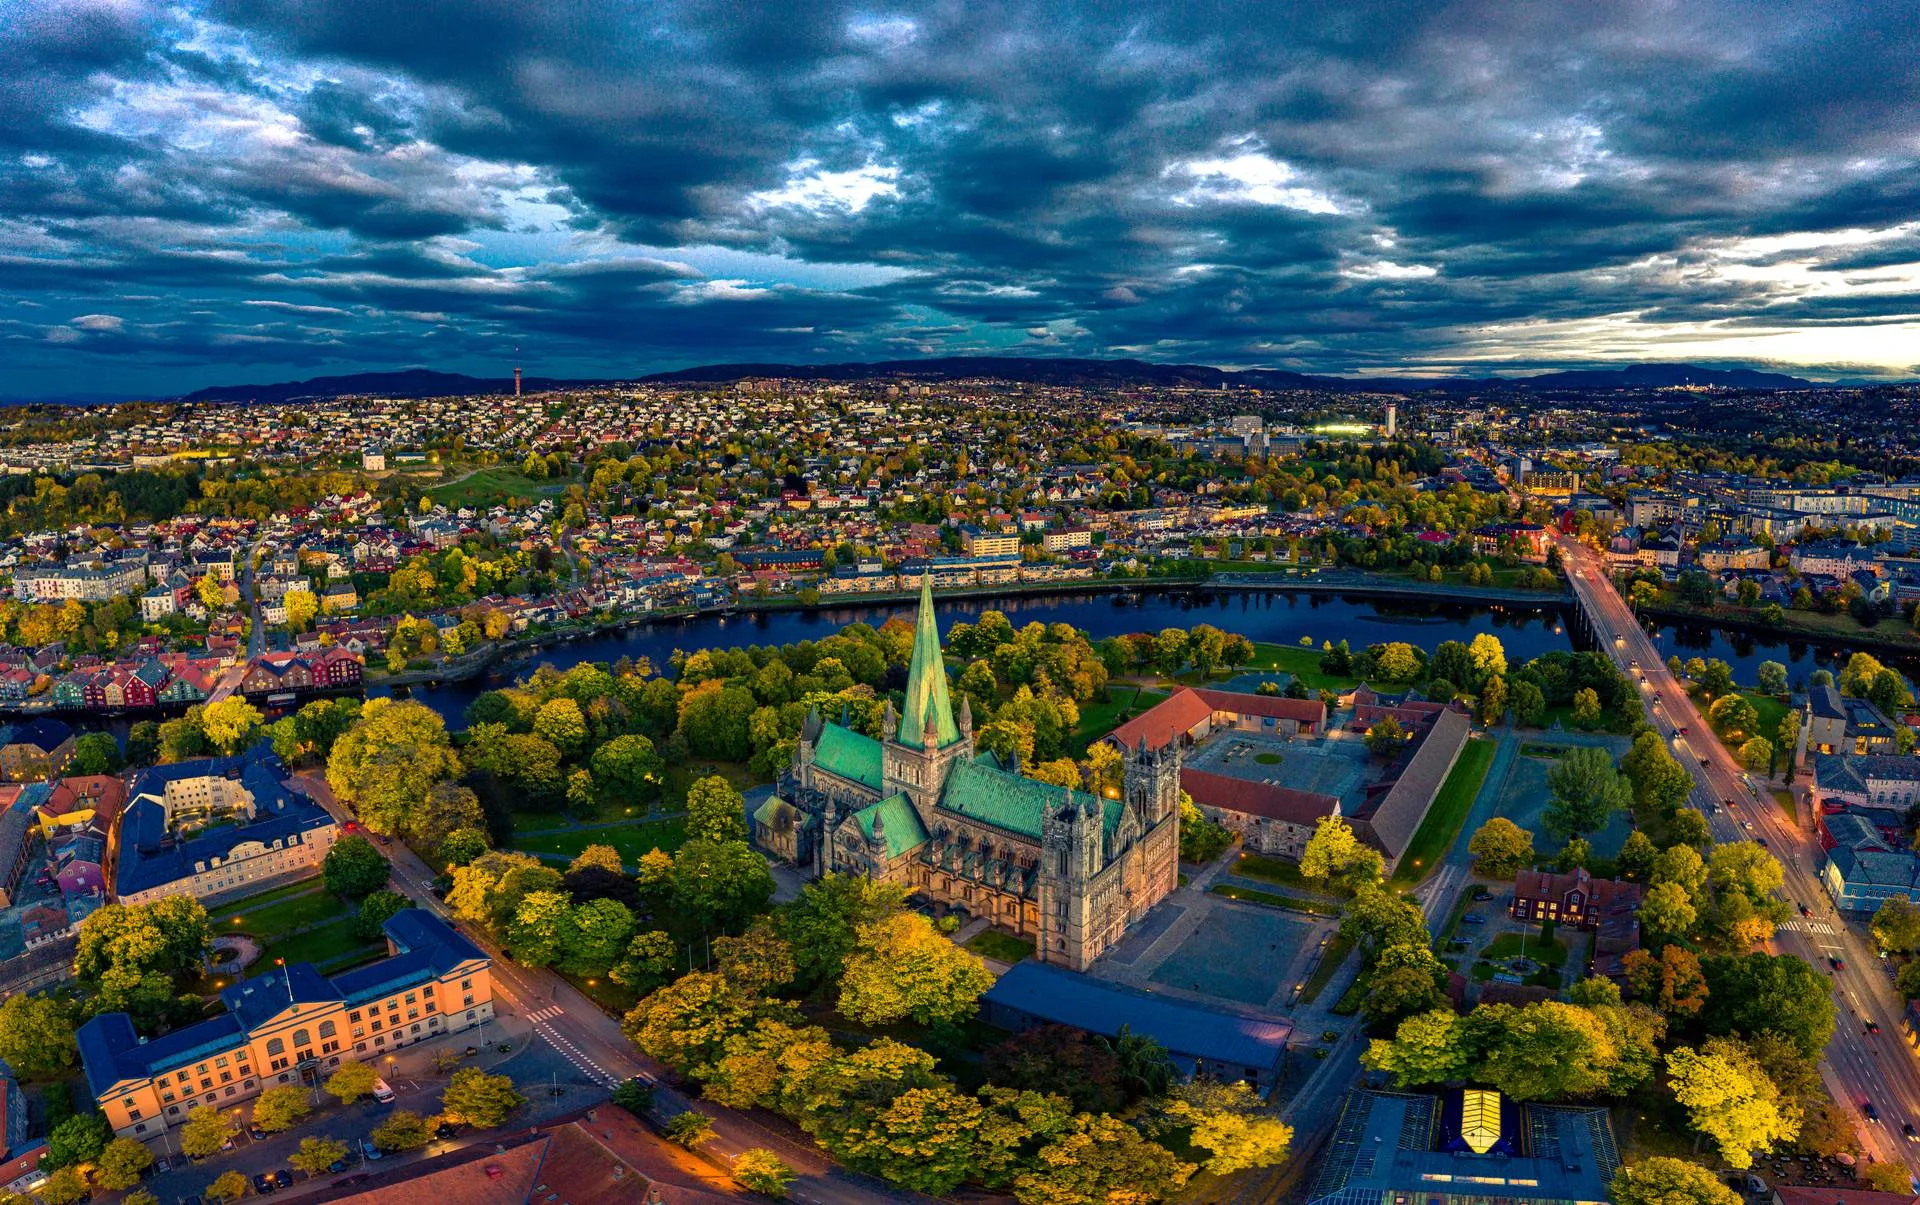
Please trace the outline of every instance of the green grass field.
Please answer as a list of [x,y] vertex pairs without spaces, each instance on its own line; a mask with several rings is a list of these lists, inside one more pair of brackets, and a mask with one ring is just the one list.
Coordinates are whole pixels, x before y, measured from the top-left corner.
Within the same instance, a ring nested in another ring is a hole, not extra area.
[[629,870],[635,866],[641,857],[655,848],[671,853],[686,841],[684,826],[679,819],[644,821],[604,828],[528,834],[516,834],[511,847],[524,852],[573,858],[590,844],[609,845],[616,849]]
[[987,929],[976,935],[965,943],[966,948],[981,957],[1007,963],[1018,963],[1034,954],[1034,942],[994,929]]
[[1563,966],[1568,956],[1568,947],[1556,939],[1546,940],[1535,934],[1522,934],[1510,932],[1498,935],[1483,951],[1484,957],[1502,959],[1523,956],[1543,965],[1557,968]]
[[1301,872],[1297,864],[1281,859],[1243,851],[1236,858],[1229,872],[1238,876],[1318,895],[1338,896],[1344,893],[1328,884],[1307,879]]
[[216,932],[243,932],[267,942],[289,931],[346,915],[347,905],[337,897],[323,891],[314,891],[307,894],[293,896],[271,903],[234,911],[228,918],[214,923],[212,927]]
[[1242,887],[1232,884],[1217,884],[1209,888],[1209,893],[1238,901],[1249,902],[1331,916],[1338,915],[1340,908],[1332,902],[1281,895]]
[[1068,740],[1069,751],[1076,757],[1084,757],[1087,748],[1127,719],[1134,717],[1166,698],[1167,692],[1137,687],[1122,683],[1109,686],[1106,698],[1081,705],[1079,722]]
[[1440,790],[1432,806],[1395,869],[1392,881],[1404,883],[1418,882],[1434,869],[1460,837],[1460,831],[1478,793],[1493,758],[1496,742],[1487,738],[1476,738],[1469,741]]
[[464,479],[435,486],[425,490],[427,497],[452,508],[470,507],[483,509],[522,498],[532,500],[544,495],[558,493],[565,484],[546,481],[537,481],[524,475],[517,468],[494,466],[480,469]]
[[1269,642],[1256,642],[1254,646],[1255,656],[1246,668],[1256,670],[1279,671],[1289,673],[1310,690],[1329,689],[1343,691],[1358,685],[1358,679],[1333,676],[1321,672],[1319,662],[1323,653],[1317,644],[1312,647],[1283,645]]
[[318,877],[290,883],[255,895],[225,901],[209,909],[209,916],[217,920],[233,913],[256,909],[268,904],[292,897],[323,890],[321,881]]
[[261,959],[251,968],[258,973],[273,968],[276,959],[283,959],[289,964],[302,961],[325,964],[343,960],[363,951],[367,957],[377,957],[385,952],[384,942],[364,941],[351,932],[351,919],[344,917],[307,932],[266,944]]
[[1336,933],[1322,952],[1320,958],[1305,983],[1299,1002],[1304,1005],[1315,1000],[1353,949],[1353,941]]

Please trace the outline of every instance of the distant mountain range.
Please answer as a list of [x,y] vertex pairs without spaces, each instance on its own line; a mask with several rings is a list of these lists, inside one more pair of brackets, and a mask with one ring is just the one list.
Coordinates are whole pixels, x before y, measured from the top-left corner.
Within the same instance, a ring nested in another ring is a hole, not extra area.
[[[1208,388],[1309,389],[1348,392],[1454,392],[1646,389],[1691,385],[1767,390],[1859,386],[1876,382],[1854,381],[1824,383],[1786,374],[1741,368],[1719,369],[1686,364],[1652,364],[1567,370],[1522,377],[1344,377],[1259,368],[1227,369],[1204,365],[1155,363],[1134,359],[1105,359],[979,356],[814,365],[767,363],[716,364],[633,378],[581,379],[526,377],[524,391],[602,387],[623,382],[728,384],[747,379],[770,378],[848,382],[879,380],[933,382],[969,378],[991,378],[1043,385],[1107,387],[1143,386]],[[482,377],[417,368],[394,371],[357,373],[270,384],[207,387],[174,399],[187,402],[276,403],[362,395],[405,397],[500,395],[512,393],[511,377]]]

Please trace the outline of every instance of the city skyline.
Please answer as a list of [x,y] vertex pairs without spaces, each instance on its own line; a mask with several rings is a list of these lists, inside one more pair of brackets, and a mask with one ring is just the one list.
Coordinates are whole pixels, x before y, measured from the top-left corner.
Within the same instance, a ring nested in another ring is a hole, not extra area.
[[1920,262],[1912,129],[1902,124],[1918,36],[1894,5],[1619,7],[1600,13],[1377,4],[1314,16],[1272,11],[823,5],[762,15],[681,4],[637,18],[613,10],[286,3],[262,5],[10,4],[0,37],[18,82],[0,90],[0,241],[11,395],[142,395],[414,365],[504,377],[520,353],[530,375],[617,377],[725,361],[838,362],[962,354],[1109,356],[1344,374],[1485,375],[1608,362],[1740,363],[1818,377],[1903,378],[1914,373]]

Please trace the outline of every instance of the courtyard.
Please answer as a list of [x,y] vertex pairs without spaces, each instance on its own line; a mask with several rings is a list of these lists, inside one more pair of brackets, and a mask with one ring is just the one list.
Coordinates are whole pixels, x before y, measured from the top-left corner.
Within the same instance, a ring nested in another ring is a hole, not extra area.
[[1332,738],[1289,739],[1261,733],[1224,730],[1188,752],[1184,764],[1196,770],[1230,776],[1277,787],[1332,796],[1346,803],[1357,802],[1368,782],[1379,774],[1361,740]]
[[1162,991],[1194,1000],[1284,1014],[1295,987],[1307,977],[1322,946],[1337,926],[1337,920],[1203,893],[1157,909],[1153,916],[1091,969],[1095,975],[1148,990]]

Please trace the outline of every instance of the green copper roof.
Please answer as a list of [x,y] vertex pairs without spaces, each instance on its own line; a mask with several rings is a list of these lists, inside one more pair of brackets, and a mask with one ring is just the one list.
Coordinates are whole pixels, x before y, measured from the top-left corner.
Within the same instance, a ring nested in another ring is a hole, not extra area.
[[944,747],[959,741],[959,731],[953,715],[931,594],[930,575],[924,573],[903,713],[898,730],[898,741],[910,747],[921,747],[930,714],[937,736],[937,747]]
[[928,840],[928,835],[915,809],[904,794],[897,793],[855,813],[855,821],[864,836],[872,839],[875,817],[880,817],[887,856],[893,859],[918,848]]
[[[1038,841],[1042,834],[1042,819],[1047,808],[1063,808],[1069,793],[1063,788],[1004,771],[986,757],[954,765],[950,771],[938,806],[946,811]],[[1118,801],[1102,801],[1103,831],[1110,836],[1117,828],[1124,808]],[[1093,798],[1083,791],[1072,791],[1071,797],[1076,809]]]
[[753,812],[753,817],[756,822],[771,828],[776,827],[776,820],[783,815],[794,817],[798,816],[798,811],[778,796],[770,796]]
[[816,745],[815,762],[821,768],[877,791],[882,788],[882,746],[877,740],[830,722],[824,724]]

